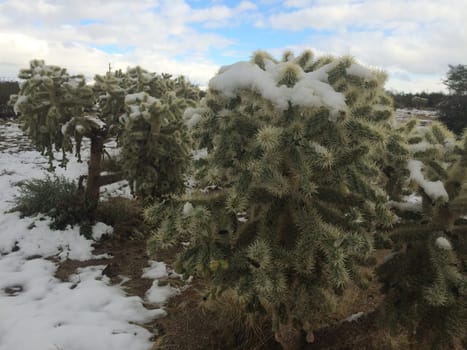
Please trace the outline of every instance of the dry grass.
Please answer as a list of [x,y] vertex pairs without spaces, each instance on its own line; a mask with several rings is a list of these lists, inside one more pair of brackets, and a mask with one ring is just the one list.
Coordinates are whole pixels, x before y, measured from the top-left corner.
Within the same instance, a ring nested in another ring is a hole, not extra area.
[[143,238],[145,232],[148,228],[144,225],[143,214],[142,215],[143,209],[142,205],[139,201],[122,197],[113,197],[105,201],[99,203],[97,215],[98,220],[114,227],[114,232],[117,237],[126,238],[130,237],[139,238]]
[[207,290],[203,282],[197,281],[179,296],[170,300],[167,310],[169,315],[165,318],[158,321],[163,334],[154,345],[152,350],[160,349],[195,350],[233,349],[256,350],[279,349],[274,341],[271,326],[264,318],[246,314],[241,301],[232,293],[227,292],[215,299],[206,299]]
[[271,325],[264,316],[245,312],[245,306],[241,299],[232,291],[227,291],[215,299],[208,299],[199,306],[207,312],[215,315],[215,321],[217,325],[222,325],[218,331],[221,338],[225,340],[227,344],[231,344],[232,348],[241,349],[264,349],[273,339],[273,335],[271,331]]

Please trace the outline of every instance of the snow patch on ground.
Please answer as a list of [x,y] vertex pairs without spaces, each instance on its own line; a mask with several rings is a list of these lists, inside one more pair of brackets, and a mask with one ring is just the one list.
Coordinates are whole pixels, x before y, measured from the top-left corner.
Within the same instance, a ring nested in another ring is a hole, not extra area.
[[95,224],[92,229],[92,238],[97,241],[101,239],[103,235],[109,235],[113,234],[113,227],[110,226],[100,222],[99,222]]
[[[92,253],[92,245],[93,241],[85,238],[79,234],[79,227],[68,228],[64,230],[56,230],[54,231],[49,228],[50,220],[44,217],[42,221],[35,218],[28,218],[20,219],[18,213],[10,213],[4,215],[0,222],[1,239],[0,242],[0,254],[9,254],[15,246],[20,249],[14,253],[21,259],[27,259],[34,256],[49,257],[55,256],[62,261],[68,259],[83,261],[96,258]],[[93,234],[97,237],[102,236],[102,231],[94,225]],[[99,223],[98,227],[105,224]]]
[[[151,346],[150,333],[139,325],[166,314],[162,309],[147,310],[143,305],[143,300],[135,296],[126,296],[120,286],[112,286],[109,279],[101,273],[105,266],[91,266],[77,270],[66,283],[55,278],[57,264],[49,259],[61,261],[66,259],[85,260],[103,257],[93,255],[93,242],[112,232],[112,228],[102,223],[97,223],[93,228],[93,241],[80,236],[78,227],[54,231],[49,228],[50,221],[47,217],[21,218],[17,212],[7,213],[14,205],[13,201],[18,192],[17,183],[34,178],[45,178],[48,160],[32,149],[16,123],[0,124],[0,201],[0,350],[24,349],[33,350],[61,349],[66,350],[148,350]],[[75,180],[86,172],[86,162],[80,163],[71,158],[66,170],[57,166],[56,173]],[[122,189],[122,183],[114,189],[108,189],[109,196]],[[161,288],[161,295],[168,294],[166,288]],[[155,286],[151,293],[155,295],[158,291]]]
[[100,195],[103,200],[107,199],[111,197],[116,197],[133,198],[129,185],[127,180],[123,180],[108,185],[102,186],[100,189]]
[[145,295],[146,299],[151,303],[160,305],[165,303],[170,297],[179,293],[179,289],[173,287],[168,284],[163,286],[159,286],[159,280],[164,278],[168,278],[170,273],[174,277],[181,277],[172,271],[169,271],[165,263],[156,261],[151,261],[151,266],[143,270],[142,278],[147,278],[154,279],[152,285]]
[[404,121],[413,118],[417,118],[423,125],[430,124],[434,120],[439,119],[438,110],[427,110],[415,109],[401,108],[395,110],[395,115],[397,120]]
[[165,263],[156,261],[151,261],[151,265],[143,270],[143,274],[142,277],[144,278],[157,279],[168,276],[167,268]]

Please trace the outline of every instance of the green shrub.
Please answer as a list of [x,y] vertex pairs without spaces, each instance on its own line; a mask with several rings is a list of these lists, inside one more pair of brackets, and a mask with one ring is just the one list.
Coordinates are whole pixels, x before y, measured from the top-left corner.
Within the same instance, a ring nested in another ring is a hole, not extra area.
[[53,229],[64,229],[69,225],[73,225],[87,221],[87,212],[85,204],[84,195],[78,188],[76,183],[63,177],[52,177],[48,176],[44,179],[35,179],[23,182],[18,185],[20,188],[20,194],[15,198],[16,206],[11,210],[21,212],[22,217],[27,216],[33,216],[39,214],[43,214],[49,216],[52,220],[50,227]]
[[97,212],[97,219],[105,223],[105,224],[113,226],[115,234],[121,237],[142,235],[140,232],[145,230],[143,226],[143,209],[139,201],[122,197],[114,197],[100,203]]
[[440,112],[439,114],[439,118],[441,122],[445,123],[448,128],[455,133],[460,136],[467,125],[466,108],[467,110],[467,65],[459,64],[455,66],[449,65],[449,70],[447,74],[447,77],[444,83],[449,90],[450,94],[444,98],[439,105]]

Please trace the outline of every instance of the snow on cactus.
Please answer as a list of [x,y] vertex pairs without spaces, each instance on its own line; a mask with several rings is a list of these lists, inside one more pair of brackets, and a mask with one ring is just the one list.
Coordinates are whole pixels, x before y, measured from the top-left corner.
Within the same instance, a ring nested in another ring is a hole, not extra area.
[[467,336],[465,324],[467,324],[467,276],[466,272],[467,246],[467,227],[463,219],[467,213],[467,132],[460,141],[440,123],[434,123],[429,126],[420,126],[414,119],[401,126],[400,132],[406,136],[411,159],[407,163],[408,173],[400,183],[399,193],[409,194],[406,198],[418,198],[421,203],[416,211],[412,210],[413,206],[399,202],[396,206],[401,223],[387,234],[395,244],[394,257],[378,268],[378,275],[383,284],[383,291],[386,295],[384,306],[384,318],[392,329],[415,334],[418,346],[443,349],[454,346]]
[[166,195],[183,192],[185,188],[185,174],[187,170],[190,157],[191,139],[183,119],[185,108],[195,106],[199,99],[199,90],[182,77],[173,78],[169,75],[159,75],[138,68],[129,70],[128,75],[134,85],[139,86],[138,92],[126,95],[125,100],[125,113],[119,117],[124,126],[124,131],[120,140],[123,171],[130,184],[134,194],[144,199],[158,199]]
[[423,189],[424,193],[430,197],[434,201],[440,199],[444,201],[448,201],[448,195],[445,189],[443,184],[440,180],[434,181],[429,181],[425,179],[423,173],[422,175],[423,163],[418,160],[410,160],[408,163],[408,168],[410,172],[410,179],[414,181]]
[[448,250],[452,250],[452,246],[450,242],[444,237],[438,237],[435,242],[436,246],[441,249]]
[[37,149],[49,157],[49,170],[53,170],[54,151],[62,151],[62,157],[61,166],[66,166],[67,161],[66,154],[73,151],[73,139],[76,145],[76,152],[80,158],[80,148],[83,137],[88,137],[91,141],[91,146],[86,193],[86,200],[89,207],[90,220],[93,220],[94,212],[97,205],[99,190],[100,159],[103,149],[104,136],[107,130],[106,122],[93,115],[93,110],[95,99],[92,88],[87,85],[83,76],[70,76],[63,67],[46,65],[43,60],[33,60],[30,64],[30,68],[21,70],[19,77],[25,80],[22,84],[18,94],[11,97],[15,112],[19,115],[19,121]]
[[[385,74],[367,69],[348,57],[337,58],[329,57],[315,58],[309,50],[296,57],[287,52],[280,62],[264,52],[256,52],[250,62],[240,62],[223,68],[209,83],[209,90],[200,108],[185,115],[199,150],[206,149],[207,155],[196,161],[198,188],[174,202],[154,206],[146,211],[146,217],[157,226],[149,248],[166,247],[182,239],[190,241],[179,256],[178,268],[181,272],[204,276],[210,280],[214,290],[232,289],[243,299],[248,310],[266,311],[272,320],[276,338],[286,349],[300,348],[305,339],[313,339],[313,324],[332,306],[330,301],[352,279],[358,276],[358,265],[371,251],[370,233],[376,228],[392,225],[395,218],[388,208],[387,195],[379,185],[387,180],[377,163],[388,164],[395,159],[405,159],[406,151],[393,132],[392,102],[383,89]],[[193,207],[188,215],[183,215],[183,207],[188,200]],[[390,148],[394,149],[393,156],[385,156]]]
[[182,119],[184,109],[198,99],[199,90],[182,77],[171,79],[169,75],[150,73],[138,67],[129,69],[126,73],[117,71],[95,76],[95,83],[91,86],[86,83],[83,75],[71,76],[63,68],[46,65],[43,61],[35,60],[30,63],[30,68],[21,71],[19,77],[24,80],[18,95],[12,97],[15,111],[19,114],[19,120],[37,148],[49,156],[51,171],[55,150],[63,151],[62,166],[67,164],[66,154],[74,150],[80,160],[81,144],[84,137],[90,139],[90,153],[86,186],[86,202],[90,220],[93,221],[99,198],[99,187],[122,178],[120,174],[101,175],[101,162],[106,143],[116,137],[122,147],[124,175],[133,184],[137,184],[136,193],[141,196],[151,196],[179,191],[183,187],[184,175],[189,157],[188,146],[189,142]]
[[54,150],[63,150],[62,166],[67,165],[66,153],[72,149],[71,137],[77,142],[81,142],[82,129],[77,129],[68,134],[66,126],[75,115],[83,115],[93,106],[93,93],[91,88],[86,85],[84,77],[80,75],[74,76],[69,75],[62,67],[46,65],[43,60],[33,60],[30,64],[30,68],[21,70],[18,77],[25,80],[21,85],[19,94],[12,96],[11,102],[14,106],[15,113],[19,115],[19,120],[35,146],[44,154],[48,156],[50,167],[53,171]]

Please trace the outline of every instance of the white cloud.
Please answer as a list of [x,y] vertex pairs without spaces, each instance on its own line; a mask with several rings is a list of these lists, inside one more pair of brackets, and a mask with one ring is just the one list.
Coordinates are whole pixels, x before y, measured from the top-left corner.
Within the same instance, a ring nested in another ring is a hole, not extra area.
[[[0,43],[3,49],[0,59],[0,77],[11,78],[33,58],[43,58],[49,63],[57,64],[89,76],[106,71],[109,61],[115,67],[124,68],[138,64],[149,70],[188,74],[190,78],[204,86],[217,70],[219,63],[212,57],[226,57],[233,52],[244,52],[246,47],[269,50],[280,49],[284,44],[277,44],[273,33],[268,41],[255,42],[245,32],[240,33],[243,24],[256,25],[265,33],[273,31],[283,38],[288,36],[291,40],[289,48],[310,48],[316,52],[353,55],[364,64],[380,67],[396,75],[388,81],[400,89],[421,87],[430,90],[439,90],[443,88],[439,83],[446,72],[448,64],[466,63],[467,43],[467,2],[460,0],[446,0],[441,3],[436,0],[391,1],[371,0],[276,0],[242,1],[231,6],[220,0],[199,0],[193,8],[186,0],[116,0],[112,1],[84,0],[0,0]],[[410,79],[401,79],[404,75]]]
[[[268,25],[278,30],[313,31],[309,39],[302,43],[302,46],[338,55],[345,54],[352,55],[364,63],[385,69],[391,75],[388,85],[399,90],[413,91],[417,89],[431,91],[445,90],[444,86],[440,83],[448,68],[448,64],[465,63],[467,55],[467,26],[465,20],[467,16],[467,2],[459,0],[447,0],[442,2],[431,0],[414,0],[409,2],[401,0],[386,1],[376,0],[355,1],[287,0],[285,4],[291,11],[280,11],[270,16],[262,25]],[[392,79],[391,72],[402,72],[407,76],[411,76],[411,81],[404,80],[397,76]]]
[[[26,68],[32,58],[45,59],[47,63],[60,65],[75,73],[81,72],[88,76],[105,73],[109,61],[116,68],[140,65],[150,70],[175,74],[186,74],[195,82],[206,85],[207,80],[218,70],[218,65],[209,58],[208,53],[211,49],[221,50],[229,45],[231,41],[215,33],[197,31],[191,27],[190,23],[204,21],[214,17],[219,8],[195,10],[189,7],[183,0],[144,1],[112,1],[72,0],[60,2],[41,0],[27,0],[23,1],[7,0],[0,3],[0,46],[8,50],[2,52],[0,59],[0,77],[12,78],[16,76],[20,68]],[[243,2],[234,8],[224,7],[222,18],[224,23],[244,12],[255,8],[253,3]],[[109,46],[115,50],[109,51]]]
[[242,1],[234,8],[223,5],[215,5],[211,7],[192,11],[189,21],[196,23],[202,23],[204,27],[212,28],[228,26],[231,23],[237,23],[245,18],[247,15],[258,8],[254,3],[247,1]]
[[[345,55],[350,55],[356,58],[362,65],[375,69],[383,69],[388,75],[388,79],[385,85],[386,89],[407,92],[432,92],[447,91],[442,82],[444,76],[447,69],[447,65],[440,68],[441,73],[434,72],[429,69],[424,69],[422,64],[420,71],[414,70],[412,71],[403,65],[397,64],[390,58],[398,55],[397,49],[393,54],[395,56],[387,57],[384,55],[392,48],[390,47],[383,49],[379,46],[375,47],[374,43],[380,41],[380,36],[376,35],[367,39],[365,44],[360,47],[356,45],[347,37],[343,36],[338,39],[332,40],[328,38],[322,38],[322,40],[310,40],[309,44],[292,45],[282,48],[275,48],[268,51],[275,57],[280,58],[285,49],[293,51],[297,55],[307,49],[311,49],[316,57],[331,54],[336,56]],[[379,47],[384,54],[380,57],[368,49],[372,47],[377,51]],[[363,41],[357,37],[354,40],[359,43]]]
[[208,20],[216,20],[214,21],[229,19],[236,15],[247,11],[254,10],[258,7],[254,3],[247,1],[242,1],[234,8],[223,5],[216,5],[211,7],[200,9],[193,10],[191,16],[190,21],[196,22],[200,22]]
[[436,21],[463,23],[467,9],[467,4],[461,0],[446,0],[441,3],[435,0],[414,0],[409,2],[403,0],[385,1],[381,0],[351,1],[317,1],[291,0],[286,2],[290,6],[300,8],[296,10],[280,12],[270,16],[269,22],[272,27],[278,29],[289,29],[299,30],[307,28],[324,29],[332,29],[343,26],[373,27],[384,28],[397,28],[397,24],[407,21],[408,22],[430,23]]
[[[405,77],[401,77],[396,74],[392,74],[392,72],[388,70],[389,78],[385,86],[387,90],[392,90],[402,92],[410,92],[414,93],[423,92],[438,92],[446,90],[439,76],[433,75],[428,77],[418,76],[416,75],[408,79]],[[404,73],[405,76],[408,73]]]
[[104,74],[108,68],[108,63],[111,62],[113,68],[125,70],[131,66],[139,65],[146,69],[160,73],[165,72],[175,75],[187,75],[195,84],[204,85],[217,72],[218,66],[212,62],[202,59],[176,60],[152,50],[139,49],[127,54],[108,54],[103,51],[76,44],[65,45],[59,42],[48,42],[23,35],[7,34],[0,34],[0,47],[12,47],[7,54],[2,56],[0,63],[0,72],[8,72],[0,75],[10,79],[14,78],[21,68],[28,68],[31,58],[40,58],[45,60],[48,64],[59,65],[67,68],[70,73],[75,74],[82,73],[86,75],[88,80],[92,79],[95,74]]

